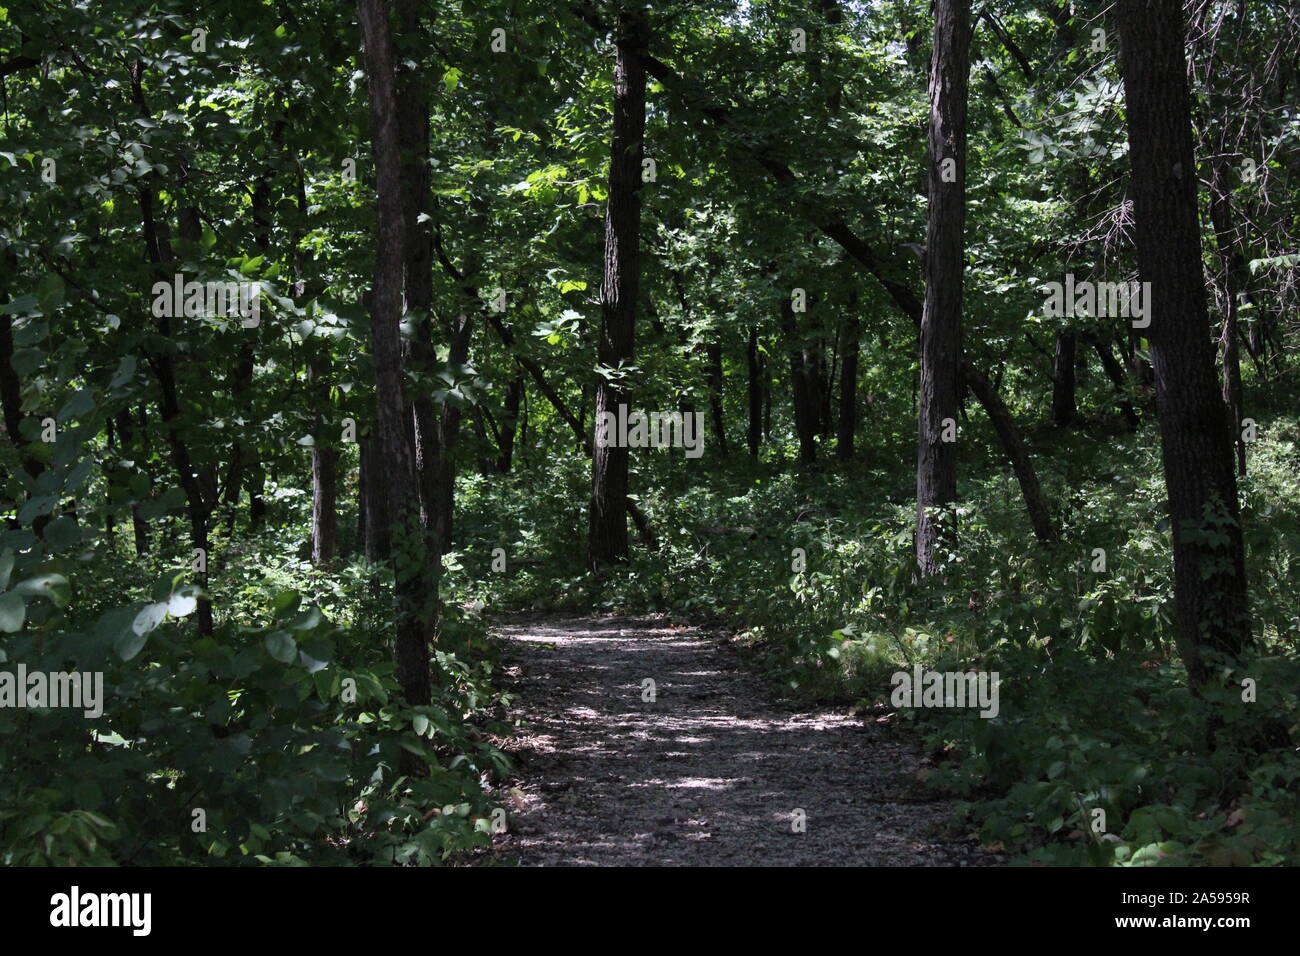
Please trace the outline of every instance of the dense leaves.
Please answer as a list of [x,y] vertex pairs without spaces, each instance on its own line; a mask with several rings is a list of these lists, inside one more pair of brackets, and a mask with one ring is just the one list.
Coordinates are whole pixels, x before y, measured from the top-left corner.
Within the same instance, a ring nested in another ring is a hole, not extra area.
[[[926,782],[964,800],[958,836],[973,834],[1024,862],[1293,864],[1297,859],[1300,484],[1293,352],[1299,263],[1294,4],[1186,3],[1197,189],[1217,369],[1241,366],[1238,480],[1255,645],[1246,659],[1222,663],[1233,680],[1193,692],[1177,649],[1168,493],[1162,474],[1149,342],[1140,328],[1092,314],[1051,314],[1042,286],[1072,272],[1081,282],[1138,278],[1123,83],[1109,4],[1005,0],[973,9],[965,170],[962,355],[1006,408],[1000,424],[967,373],[959,394],[954,536],[937,542],[924,578],[916,573],[915,534],[919,354],[910,303],[924,300],[930,3],[763,0],[645,6],[647,75],[633,356],[603,361],[600,345],[619,22],[631,8],[529,0],[391,5],[398,111],[427,109],[427,196],[412,220],[429,235],[429,263],[417,258],[404,260],[402,411],[422,427],[410,440],[419,493],[397,503],[395,562],[377,560],[376,359],[373,349],[377,168],[358,13],[348,4],[13,1],[0,8],[0,669],[101,675],[103,708],[0,706],[0,860],[12,864],[433,863],[489,845],[506,760],[490,741],[507,728],[486,614],[505,608],[667,609],[732,627],[777,692],[831,699],[923,736],[936,755]],[[629,560],[587,569],[592,443],[598,393],[623,395],[634,409],[699,412],[705,422],[704,454],[637,448],[628,456]],[[1002,675],[1001,714],[890,706],[890,676],[913,665]],[[425,633],[430,654],[431,702],[411,706],[390,654],[397,633]],[[257,289],[253,316],[183,293],[172,315],[159,308],[158,282]],[[1008,459],[1008,427],[1041,484],[1052,535],[1033,523]],[[411,307],[413,260],[431,286],[428,310]],[[1070,354],[1072,416],[1054,415]],[[1228,531],[1211,519],[1196,531],[1213,547]]]

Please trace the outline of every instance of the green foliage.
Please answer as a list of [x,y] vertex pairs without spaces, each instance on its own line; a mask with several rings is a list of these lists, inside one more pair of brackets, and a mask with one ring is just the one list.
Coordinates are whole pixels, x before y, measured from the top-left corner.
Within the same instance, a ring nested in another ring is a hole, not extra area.
[[[1271,408],[1272,431],[1251,447],[1251,476],[1243,485],[1253,607],[1260,648],[1237,672],[1260,687],[1258,701],[1246,704],[1238,684],[1192,697],[1174,645],[1169,533],[1157,455],[1146,436],[1104,436],[1048,446],[1042,478],[1060,507],[1066,541],[1052,554],[1034,542],[1011,481],[996,463],[964,479],[958,542],[935,584],[915,581],[906,460],[888,471],[860,467],[850,476],[828,468],[796,477],[776,458],[754,466],[733,460],[700,481],[671,456],[648,459],[633,482],[662,542],[657,555],[638,551],[629,567],[596,577],[582,571],[580,542],[563,529],[580,519],[584,459],[554,459],[525,500],[514,478],[473,482],[470,499],[480,555],[490,540],[534,559],[500,576],[484,572],[486,604],[671,611],[734,628],[753,662],[784,693],[839,702],[918,731],[942,762],[922,774],[926,784],[961,800],[959,818],[989,846],[1005,850],[1021,863],[1105,865],[1272,865],[1300,859],[1295,740],[1300,739],[1300,648],[1295,641],[1296,548],[1300,540],[1294,418]],[[1000,714],[989,720],[965,710],[891,708],[890,677],[917,664],[928,670],[986,670],[1000,673]],[[1093,571],[1095,546],[1106,550],[1106,571]],[[1291,745],[1266,735],[1269,726],[1286,729]],[[795,547],[806,552],[804,570],[795,571]]]

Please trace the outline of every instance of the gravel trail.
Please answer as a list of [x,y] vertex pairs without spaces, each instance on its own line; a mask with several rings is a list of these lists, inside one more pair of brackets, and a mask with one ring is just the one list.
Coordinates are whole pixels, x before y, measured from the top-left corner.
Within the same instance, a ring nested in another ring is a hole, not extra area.
[[[657,617],[562,617],[550,615],[510,618],[493,629],[504,644],[503,662],[514,683],[514,713],[523,723],[504,747],[515,761],[519,778],[508,787],[509,831],[496,838],[493,855],[525,865],[619,865],[972,866],[1000,862],[970,845],[937,835],[937,827],[949,818],[950,804],[926,796],[914,777],[925,762],[912,738],[873,721],[848,716],[844,707],[792,710],[775,702],[762,683],[739,667],[738,651],[722,638]],[[645,679],[654,680],[654,701],[647,700]]]

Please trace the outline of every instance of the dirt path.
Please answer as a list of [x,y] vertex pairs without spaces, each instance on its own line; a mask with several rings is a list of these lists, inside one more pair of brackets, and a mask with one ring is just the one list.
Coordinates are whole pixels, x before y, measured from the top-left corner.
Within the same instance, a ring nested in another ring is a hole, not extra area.
[[[495,851],[524,865],[980,865],[989,859],[969,846],[942,842],[933,831],[951,812],[948,803],[930,802],[913,781],[922,759],[907,737],[833,710],[790,711],[772,703],[760,681],[739,669],[736,651],[722,639],[657,618],[547,618],[517,618],[495,629],[505,643],[504,663],[515,678],[516,714],[524,719],[519,735],[506,744],[520,774],[511,797],[510,832],[497,838]],[[643,679],[655,681],[656,700],[643,702]],[[806,830],[795,833],[794,822],[799,809],[806,815]]]

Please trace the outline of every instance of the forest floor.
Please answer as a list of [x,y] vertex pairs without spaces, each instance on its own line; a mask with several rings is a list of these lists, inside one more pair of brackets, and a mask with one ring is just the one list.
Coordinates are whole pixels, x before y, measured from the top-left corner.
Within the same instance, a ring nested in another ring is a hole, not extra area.
[[[1002,860],[943,832],[952,806],[924,793],[915,775],[927,762],[913,736],[848,713],[848,708],[782,706],[760,679],[742,668],[739,650],[725,638],[657,616],[596,618],[533,615],[504,618],[494,630],[503,645],[503,666],[513,685],[516,735],[501,743],[515,764],[517,777],[501,793],[510,814],[508,832],[495,838],[492,858],[527,865],[770,865],[968,866],[998,864]],[[643,680],[655,682],[655,700],[643,702]],[[805,820],[804,833],[793,825],[801,809]]]

